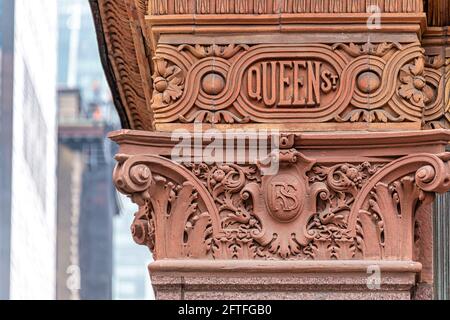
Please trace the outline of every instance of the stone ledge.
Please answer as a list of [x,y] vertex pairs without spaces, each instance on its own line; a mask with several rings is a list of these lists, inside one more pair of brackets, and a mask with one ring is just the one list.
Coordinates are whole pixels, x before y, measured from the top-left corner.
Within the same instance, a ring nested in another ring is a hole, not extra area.
[[[161,260],[151,264],[149,268],[153,285],[157,293],[158,299],[248,299],[252,300],[279,299],[411,299],[411,293],[415,283],[416,276],[421,270],[421,263],[406,261],[269,261],[262,262],[256,261],[211,261]],[[371,265],[378,266],[380,270],[380,288],[369,289],[371,273],[366,272]]]

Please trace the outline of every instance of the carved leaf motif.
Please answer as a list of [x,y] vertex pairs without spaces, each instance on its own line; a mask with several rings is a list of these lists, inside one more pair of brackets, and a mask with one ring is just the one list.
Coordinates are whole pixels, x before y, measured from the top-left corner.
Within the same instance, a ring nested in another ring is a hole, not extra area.
[[336,121],[341,122],[348,122],[346,121],[355,122],[359,122],[361,121],[369,123],[379,122],[383,123],[392,122],[400,122],[404,121],[404,116],[399,116],[397,117],[392,115],[385,110],[381,109],[375,110],[370,110],[357,109],[349,112],[345,115],[336,117]]
[[181,116],[179,118],[181,122],[186,123],[198,122],[203,123],[210,123],[214,124],[223,123],[229,124],[238,123],[247,123],[251,120],[248,117],[240,118],[236,115],[228,111],[224,110],[214,112],[206,110],[200,110],[187,117]]
[[359,191],[372,175],[376,173],[381,167],[380,165],[373,165],[366,162],[358,165],[348,164],[339,164],[331,167],[315,166],[308,175],[311,183],[315,184],[325,182],[328,191],[321,196],[318,205],[317,212],[313,217],[307,227],[308,233],[314,238],[311,248],[311,255],[316,259],[328,259],[332,258],[341,259],[351,259],[355,257],[357,252],[363,254],[362,244],[365,239],[361,228],[356,237],[349,236],[348,225],[348,216],[352,206]]
[[114,172],[114,181],[119,191],[131,197],[139,206],[139,211],[136,215],[131,228],[134,240],[138,243],[149,247],[153,252],[156,258],[177,258],[182,257],[205,258],[209,253],[211,242],[211,230],[213,223],[210,212],[200,210],[200,206],[205,207],[204,198],[200,198],[197,189],[198,184],[183,177],[166,177],[151,171],[151,163],[160,162],[172,164],[169,160],[159,157],[145,156],[129,156],[120,154],[116,157],[119,161]]
[[417,58],[414,65],[409,65],[410,70],[412,74],[413,75],[415,76],[422,75],[424,70],[425,64],[425,62],[423,58],[421,57],[422,58]]
[[248,45],[241,44],[235,45],[237,44],[230,44],[226,46],[222,46],[214,44],[209,46],[201,45],[197,44],[193,46],[191,45],[183,44],[178,47],[178,51],[186,50],[192,54],[196,58],[200,59],[208,57],[220,57],[225,59],[229,59],[231,58],[241,51],[245,51],[249,49]]
[[392,48],[401,49],[401,45],[398,43],[383,43],[375,44],[368,42],[361,45],[353,43],[348,44],[340,43],[333,45],[334,50],[340,48],[352,57],[358,57],[362,55],[372,55],[382,57],[388,53]]

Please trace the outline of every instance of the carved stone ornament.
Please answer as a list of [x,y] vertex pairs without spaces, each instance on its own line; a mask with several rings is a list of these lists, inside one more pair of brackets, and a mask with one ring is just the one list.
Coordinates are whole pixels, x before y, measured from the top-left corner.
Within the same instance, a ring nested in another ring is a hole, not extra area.
[[275,175],[262,175],[260,164],[221,164],[189,163],[179,164],[158,155],[125,155],[119,154],[116,158],[119,163],[114,173],[114,180],[118,190],[130,196],[140,207],[133,225],[133,233],[136,241],[149,247],[158,259],[171,258],[197,259],[330,260],[374,259],[379,260],[414,260],[414,218],[419,207],[430,203],[434,192],[444,192],[450,189],[450,153],[432,154],[420,153],[402,156],[393,161],[382,159],[378,161],[355,161],[350,158],[346,162],[324,163],[293,148],[278,150],[279,170]]
[[[424,110],[436,110],[439,106],[443,78],[439,75],[442,69],[436,64],[426,68],[423,52],[418,44],[376,43],[369,42],[364,44],[342,43],[331,45],[292,45],[218,46],[184,45],[176,47],[161,44],[156,51],[158,61],[171,60],[186,77],[185,91],[181,99],[168,99],[153,104],[156,123],[180,122],[185,123],[199,122],[219,124],[242,123],[345,123],[401,123],[420,124],[424,117]],[[182,94],[177,90],[177,96]]]

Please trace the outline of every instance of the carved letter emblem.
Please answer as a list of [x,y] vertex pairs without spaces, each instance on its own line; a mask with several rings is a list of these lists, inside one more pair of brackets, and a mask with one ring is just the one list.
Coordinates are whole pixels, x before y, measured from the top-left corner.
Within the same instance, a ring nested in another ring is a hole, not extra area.
[[301,200],[304,195],[304,188],[296,177],[285,175],[279,175],[281,176],[274,177],[268,185],[267,194],[267,198],[268,206],[273,217],[278,220],[284,222],[290,221],[297,217],[303,205]]

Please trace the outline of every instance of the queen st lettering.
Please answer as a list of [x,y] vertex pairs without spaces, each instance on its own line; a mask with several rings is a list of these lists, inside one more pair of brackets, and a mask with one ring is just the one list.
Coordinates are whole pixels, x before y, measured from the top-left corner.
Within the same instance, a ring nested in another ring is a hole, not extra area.
[[323,96],[337,90],[339,81],[339,77],[334,70],[321,61],[307,60],[274,60],[260,62],[250,67],[247,72],[247,88],[248,96],[267,107],[276,107],[280,108],[293,107],[311,107],[320,106]]

